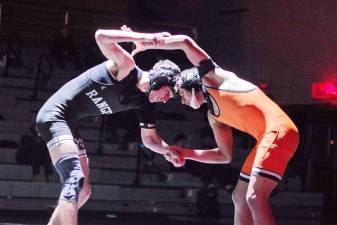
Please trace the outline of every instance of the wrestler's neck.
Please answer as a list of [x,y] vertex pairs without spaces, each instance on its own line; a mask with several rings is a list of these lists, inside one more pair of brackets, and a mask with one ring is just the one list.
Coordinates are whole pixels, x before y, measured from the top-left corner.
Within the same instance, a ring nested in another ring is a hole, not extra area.
[[143,92],[147,92],[148,91],[150,87],[150,83],[149,74],[147,71],[142,71],[141,76],[140,76],[136,85],[139,90]]
[[200,105],[205,104],[203,103],[207,103],[207,100],[206,100],[204,95],[202,91],[201,91],[196,94],[196,98]]

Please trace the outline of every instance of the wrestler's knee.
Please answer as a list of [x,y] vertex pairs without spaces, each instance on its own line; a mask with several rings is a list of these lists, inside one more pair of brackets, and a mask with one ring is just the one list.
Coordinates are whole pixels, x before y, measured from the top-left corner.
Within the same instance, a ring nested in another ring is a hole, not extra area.
[[267,204],[268,204],[268,195],[261,191],[257,190],[248,190],[247,194],[246,195],[246,200],[250,209],[253,210],[258,210],[263,207]]
[[55,165],[56,171],[58,172],[60,179],[62,183],[62,188],[61,192],[60,197],[61,200],[65,200],[71,202],[78,202],[79,196],[79,194],[83,188],[84,180],[84,175],[81,168],[79,160],[77,155],[73,154],[68,154],[70,155],[66,155],[57,161]]
[[247,204],[246,201],[246,197],[245,199],[246,193],[241,191],[237,188],[236,187],[233,191],[231,196],[234,204],[238,206],[243,204]]
[[295,151],[298,146],[300,137],[300,135],[298,130],[295,126],[294,128],[290,128],[285,131],[283,135],[283,140],[286,147],[289,151]]

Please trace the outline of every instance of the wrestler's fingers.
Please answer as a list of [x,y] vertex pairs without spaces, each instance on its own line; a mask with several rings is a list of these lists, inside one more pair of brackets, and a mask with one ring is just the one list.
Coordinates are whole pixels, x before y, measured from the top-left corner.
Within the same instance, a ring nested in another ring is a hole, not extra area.
[[132,32],[131,28],[126,25],[122,25],[124,26],[121,26],[121,30],[125,31]]

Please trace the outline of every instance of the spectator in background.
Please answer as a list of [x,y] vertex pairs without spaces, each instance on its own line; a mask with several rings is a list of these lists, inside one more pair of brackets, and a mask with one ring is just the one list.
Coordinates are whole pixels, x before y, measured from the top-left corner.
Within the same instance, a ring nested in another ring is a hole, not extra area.
[[41,166],[44,168],[44,176],[45,174],[44,180],[49,182],[50,177],[53,173],[51,162],[47,149],[43,140],[38,134],[34,125],[33,124],[30,128],[28,133],[22,135],[18,145],[18,152],[16,156],[17,163],[27,165],[31,165],[33,172],[33,181],[40,181],[44,179],[41,176],[40,170]]
[[71,61],[74,65],[75,69],[82,69],[81,56],[79,49],[79,46],[77,45],[78,41],[75,41],[70,28],[68,25],[64,25],[53,35],[50,50],[51,55],[54,60],[56,60],[56,63],[59,68],[64,68],[66,63],[66,62]]

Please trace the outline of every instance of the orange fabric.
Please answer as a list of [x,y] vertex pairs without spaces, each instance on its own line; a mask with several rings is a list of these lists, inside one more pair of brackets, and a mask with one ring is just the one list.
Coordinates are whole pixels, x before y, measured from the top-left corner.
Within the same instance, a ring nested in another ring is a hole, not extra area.
[[282,177],[289,161],[294,153],[297,147],[299,139],[297,130],[291,130],[283,131],[277,130],[268,132],[264,135],[260,142],[257,143],[253,149],[249,154],[246,159],[242,167],[241,172],[245,174],[250,176],[253,167],[257,167],[263,169],[276,173]]
[[222,91],[208,88],[208,91],[217,104],[220,110],[220,114],[218,117],[214,116],[215,120],[228,125],[251,135],[259,141],[265,133],[281,126],[287,129],[287,127],[292,128],[296,128],[296,127],[287,115],[283,111],[280,107],[269,98],[258,88],[250,92],[238,93]]
[[282,109],[262,92],[259,88],[249,92],[237,93],[207,88],[209,93],[218,106],[220,111],[218,116],[213,116],[215,120],[252,135],[257,141],[256,145],[247,157],[241,172],[247,175],[251,174],[252,167],[258,167],[283,175],[285,169],[291,157],[294,153],[298,144],[298,131],[295,125]]

